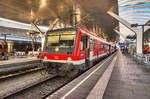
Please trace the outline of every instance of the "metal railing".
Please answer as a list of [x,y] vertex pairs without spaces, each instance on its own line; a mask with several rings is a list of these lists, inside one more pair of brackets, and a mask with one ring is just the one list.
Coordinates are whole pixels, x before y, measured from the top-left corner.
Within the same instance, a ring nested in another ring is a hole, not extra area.
[[139,63],[139,64],[143,64],[148,65],[150,66],[150,54],[134,54],[133,56],[135,61]]
[[15,52],[15,56],[38,56],[40,52],[38,51],[33,51],[35,52],[29,51],[27,55],[24,51],[17,51],[19,52]]
[[146,64],[150,64],[150,55],[149,54],[145,54],[144,57],[144,63]]

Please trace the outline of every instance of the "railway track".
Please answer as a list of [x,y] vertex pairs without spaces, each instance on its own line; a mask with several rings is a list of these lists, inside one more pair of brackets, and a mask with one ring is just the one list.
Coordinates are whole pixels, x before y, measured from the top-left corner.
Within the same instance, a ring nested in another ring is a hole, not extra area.
[[[73,80],[72,78],[70,82],[67,82],[62,85],[56,89],[47,94],[40,99],[49,99],[51,98],[46,98],[49,96],[53,94],[54,93],[55,95],[55,91],[56,92],[66,85],[68,86],[66,87],[70,87],[66,84],[69,84],[72,80],[74,82],[74,80],[78,79],[79,81],[79,78],[83,78],[81,76],[83,76],[84,79],[86,77],[85,74],[89,72],[91,72],[91,70],[95,70],[95,67],[96,69],[98,64],[102,64],[106,63],[104,62],[107,61],[107,57],[104,57],[101,61],[100,59],[97,63],[96,62],[94,66],[90,68],[86,71],[82,72],[81,74],[76,77],[76,79],[73,78]],[[107,65],[102,67],[104,68],[101,69],[101,74],[103,74],[103,69],[105,71],[107,68],[109,62],[106,62],[108,63],[104,65]],[[112,54],[114,55],[111,55],[112,58],[115,54]],[[59,95],[58,97],[60,98]],[[74,83],[74,84],[75,84],[76,83]]]
[[[1,87],[0,94],[0,99],[3,98],[9,98],[14,95],[15,95],[20,92],[24,92],[23,91],[31,88],[37,85],[43,84],[44,82],[48,81],[52,82],[50,80],[55,78],[56,76],[56,80],[57,79],[56,75],[50,75],[45,72],[45,68],[43,66],[42,68],[38,66],[32,66],[35,68],[28,69],[22,70],[24,69],[14,72],[10,72],[9,74],[9,72],[5,74],[5,73],[0,75],[0,89]],[[16,67],[18,67],[17,65]],[[25,97],[24,99],[26,99]]]
[[49,94],[51,92],[53,93],[54,91],[60,89],[58,88],[62,87],[71,81],[72,80],[66,77],[61,77],[55,76],[57,77],[54,77],[50,79],[40,83],[36,85],[24,90],[10,96],[5,98],[6,99],[41,99],[45,97],[45,95]]
[[50,95],[57,91],[66,85],[73,80],[75,79],[73,78],[71,79],[70,80],[70,81],[63,84],[56,88],[55,90],[51,91],[47,94],[41,97],[41,99],[45,99]]
[[35,67],[37,68],[33,68],[29,69],[22,71],[24,70],[20,71],[19,71],[15,73],[6,74],[0,75],[0,80],[5,79],[12,77],[13,77],[24,74],[36,71],[43,70],[46,68]]
[[[31,77],[33,75],[29,75],[32,74],[32,72],[34,76],[34,72],[38,72],[37,75],[41,75],[40,77],[38,76],[36,77],[40,79],[37,79],[36,81],[26,84],[26,86],[21,86],[20,88],[16,88],[13,92],[10,90],[9,91],[2,94],[1,95],[1,90],[0,93],[0,98],[11,99],[21,99],[19,98],[24,99],[40,99],[44,97],[50,93],[48,92],[55,92],[53,91],[60,89],[58,88],[62,87],[68,83],[76,77],[72,78],[64,77],[62,77],[55,75],[50,75],[45,73],[44,69],[35,69],[29,72],[24,73],[27,77],[27,75]],[[19,78],[23,78],[24,75],[22,73],[21,76],[18,74]],[[17,80],[19,80],[17,76],[18,75],[16,75],[12,77],[17,77]],[[31,74],[28,75],[28,73],[29,73]],[[11,78],[14,79],[16,78]],[[1,86],[1,81],[0,84]],[[22,82],[24,82],[23,80]],[[13,83],[12,81],[11,83]],[[12,90],[14,90],[13,88]]]
[[20,75],[21,75],[32,72],[41,70],[45,69],[45,68],[41,66],[41,62],[38,60],[35,60],[31,61],[23,62],[19,63],[7,64],[1,64],[0,67],[0,80],[9,78],[14,77]]
[[[44,70],[38,70],[34,72],[32,72],[26,73],[20,76],[18,80],[17,76],[15,76],[15,78],[13,76],[12,80],[12,81],[16,82],[13,79],[17,79],[18,83],[24,82],[26,83],[22,85],[18,85],[21,87],[17,87],[15,85],[17,83],[14,83],[14,86],[11,90],[8,90],[4,95],[4,91],[2,95],[1,92],[3,91],[0,91],[0,98],[11,99],[41,99],[41,98],[43,99],[49,95],[60,89],[60,88],[64,86],[75,78],[76,77],[72,78],[64,77],[59,77],[55,75],[43,74]],[[14,82],[8,81],[6,82],[10,82],[12,83]],[[13,86],[12,84],[9,85]],[[7,86],[9,86],[8,83]],[[4,86],[3,89],[5,89]],[[1,86],[1,81],[0,84]],[[14,88],[16,87],[16,89]],[[13,89],[13,93],[12,91]],[[21,78],[23,79],[20,79]],[[35,81],[32,81],[33,80]]]
[[56,76],[55,75],[51,75],[47,74],[43,75],[44,74],[40,73],[45,71],[42,69],[35,69],[37,70],[33,70],[31,73],[31,71],[27,73],[27,72],[23,74],[19,75],[16,75],[8,79],[7,80],[7,76],[5,80],[4,78],[0,80],[0,89],[1,87],[0,94],[0,99],[3,98],[5,98],[14,94],[21,91],[29,88],[43,82],[52,78]]
[[35,60],[31,61],[24,62],[14,63],[10,64],[12,63],[7,63],[6,61],[6,64],[2,63],[1,65],[0,63],[0,77],[2,75],[6,75],[15,73],[19,71],[23,71],[36,68],[40,67],[41,63],[40,60]]

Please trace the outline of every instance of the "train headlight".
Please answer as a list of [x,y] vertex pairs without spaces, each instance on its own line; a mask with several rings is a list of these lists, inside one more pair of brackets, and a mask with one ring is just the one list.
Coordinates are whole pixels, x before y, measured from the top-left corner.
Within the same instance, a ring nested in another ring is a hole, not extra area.
[[72,61],[72,58],[70,57],[69,56],[67,60],[69,61]]
[[58,46],[56,49],[55,47],[55,51],[58,52],[59,50]]
[[45,56],[44,59],[47,60],[47,56]]

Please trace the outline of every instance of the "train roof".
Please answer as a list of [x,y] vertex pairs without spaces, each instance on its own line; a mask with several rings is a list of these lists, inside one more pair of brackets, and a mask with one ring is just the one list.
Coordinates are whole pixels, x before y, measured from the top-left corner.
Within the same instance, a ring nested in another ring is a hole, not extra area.
[[47,32],[51,32],[64,31],[69,31],[78,30],[80,28],[58,28],[60,29],[55,29]]
[[64,31],[70,31],[77,30],[81,31],[81,32],[86,34],[91,37],[95,39],[97,39],[97,40],[110,45],[114,45],[108,42],[102,38],[93,33],[81,28],[61,28],[59,29],[55,29],[47,32],[51,32]]
[[97,40],[107,44],[111,45],[113,44],[111,44],[102,38],[93,33],[88,31],[81,28],[80,29],[82,33],[84,33]]

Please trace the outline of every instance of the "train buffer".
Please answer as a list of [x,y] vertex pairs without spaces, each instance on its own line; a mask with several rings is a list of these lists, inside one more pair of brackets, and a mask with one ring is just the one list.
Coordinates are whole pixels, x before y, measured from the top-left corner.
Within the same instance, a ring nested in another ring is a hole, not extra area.
[[91,69],[75,79],[68,84],[58,90],[47,97],[46,99],[150,99],[150,93],[149,95],[150,89],[150,79],[149,81],[150,74],[150,70],[139,64],[135,61],[129,57],[123,54],[119,51],[118,50],[117,55],[111,56],[106,59],[100,63],[95,66]]

